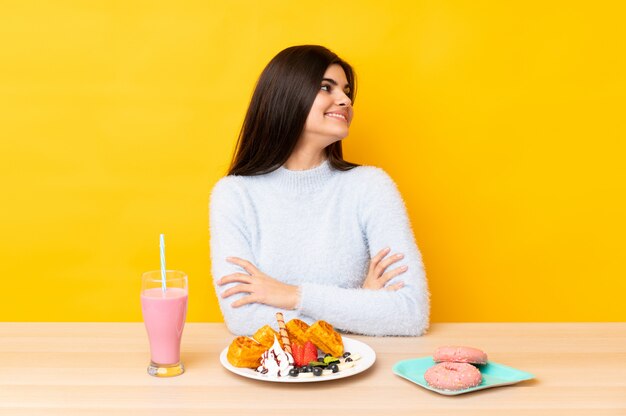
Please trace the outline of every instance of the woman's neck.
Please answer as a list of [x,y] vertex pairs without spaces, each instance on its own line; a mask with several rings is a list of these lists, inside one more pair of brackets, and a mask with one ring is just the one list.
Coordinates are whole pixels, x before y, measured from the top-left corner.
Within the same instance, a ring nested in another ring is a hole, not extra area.
[[296,171],[312,169],[320,165],[326,158],[324,150],[295,149],[287,160],[284,165],[285,169]]

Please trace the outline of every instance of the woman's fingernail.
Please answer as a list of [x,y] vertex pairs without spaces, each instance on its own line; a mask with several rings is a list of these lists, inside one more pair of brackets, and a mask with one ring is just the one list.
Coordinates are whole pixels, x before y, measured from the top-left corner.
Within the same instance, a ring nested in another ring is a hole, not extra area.
[[403,267],[402,265],[401,270],[404,271],[408,270],[408,266],[406,265],[404,266]]
[[402,254],[398,254],[397,253],[396,258],[402,258],[405,256]]

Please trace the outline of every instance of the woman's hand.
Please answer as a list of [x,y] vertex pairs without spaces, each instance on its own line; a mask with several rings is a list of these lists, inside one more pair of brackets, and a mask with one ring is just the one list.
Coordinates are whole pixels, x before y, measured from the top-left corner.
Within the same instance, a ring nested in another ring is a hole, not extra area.
[[385,284],[395,277],[407,271],[409,266],[404,266],[385,272],[388,267],[394,263],[404,258],[403,254],[398,253],[392,256],[385,258],[386,255],[390,252],[390,248],[385,248],[375,255],[371,260],[367,276],[363,284],[362,288],[376,290],[382,289],[395,291],[403,287],[404,283],[401,281],[385,287]]
[[243,297],[232,303],[231,306],[236,308],[251,303],[260,303],[279,308],[289,310],[295,309],[299,302],[299,287],[282,283],[258,270],[253,264],[246,260],[234,257],[230,257],[226,260],[240,266],[249,274],[240,273],[236,273],[222,277],[217,283],[221,286],[229,283],[238,282],[242,283],[228,289],[221,294],[221,298],[226,298],[238,293],[248,293],[249,295]]

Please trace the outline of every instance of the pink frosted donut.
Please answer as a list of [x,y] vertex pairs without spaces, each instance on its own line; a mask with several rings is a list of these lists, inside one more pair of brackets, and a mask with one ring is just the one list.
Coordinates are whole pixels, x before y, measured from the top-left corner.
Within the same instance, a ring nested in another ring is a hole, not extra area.
[[471,347],[453,346],[438,347],[433,356],[433,360],[436,362],[453,362],[462,363],[483,364],[487,364],[487,354],[481,350]]
[[482,380],[482,376],[479,370],[471,364],[465,363],[442,362],[431,367],[425,372],[424,377],[427,383],[431,386],[439,389],[450,390],[461,390],[479,385]]

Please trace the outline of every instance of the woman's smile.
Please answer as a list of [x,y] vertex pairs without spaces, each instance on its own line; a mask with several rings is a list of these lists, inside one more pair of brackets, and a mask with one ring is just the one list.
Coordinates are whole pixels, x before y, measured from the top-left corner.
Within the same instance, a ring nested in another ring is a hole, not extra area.
[[324,114],[326,115],[324,116],[328,117],[341,120],[347,123],[348,121],[347,114],[345,114],[342,112],[329,112]]

